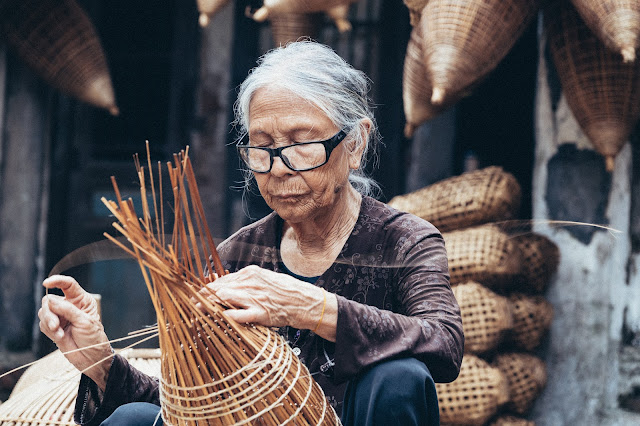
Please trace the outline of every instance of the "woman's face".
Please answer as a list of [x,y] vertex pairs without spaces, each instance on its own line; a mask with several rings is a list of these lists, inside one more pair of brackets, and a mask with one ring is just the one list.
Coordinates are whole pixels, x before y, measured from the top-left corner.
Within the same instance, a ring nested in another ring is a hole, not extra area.
[[[346,148],[354,140],[348,136],[333,151],[326,164],[315,169],[298,173],[290,169],[278,157],[274,158],[271,171],[267,173],[254,173],[260,192],[267,204],[285,220],[291,223],[298,223],[326,213],[337,203],[347,187],[350,168],[358,168],[360,159]],[[251,144],[275,148],[302,142],[326,140],[336,134],[339,130],[325,114],[314,106],[286,89],[265,87],[256,91],[251,100],[249,110],[249,137]]]

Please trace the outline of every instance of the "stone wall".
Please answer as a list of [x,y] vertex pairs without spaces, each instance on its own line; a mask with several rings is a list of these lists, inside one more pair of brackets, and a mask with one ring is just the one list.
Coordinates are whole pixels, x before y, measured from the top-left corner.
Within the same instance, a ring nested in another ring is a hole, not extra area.
[[[606,172],[603,157],[596,153],[576,122],[561,92],[558,79],[548,53],[545,38],[541,35],[536,106],[536,145],[533,187],[533,217],[536,221],[536,231],[551,238],[560,248],[561,260],[557,273],[547,295],[555,310],[548,346],[544,352],[548,370],[548,384],[537,402],[531,417],[540,425],[623,425],[640,424],[640,374],[638,366],[640,350],[640,278],[637,253],[631,250],[632,225],[636,220],[632,214],[632,193],[639,192],[633,169],[635,156],[629,143],[617,157],[613,174]],[[613,229],[606,229],[589,226],[572,226],[555,222],[564,220],[603,224]]]

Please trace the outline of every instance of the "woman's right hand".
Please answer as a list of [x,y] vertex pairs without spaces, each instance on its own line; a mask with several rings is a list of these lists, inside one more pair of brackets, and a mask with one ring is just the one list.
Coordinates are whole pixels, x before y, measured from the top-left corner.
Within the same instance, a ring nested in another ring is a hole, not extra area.
[[113,352],[99,317],[96,300],[82,288],[75,279],[67,276],[55,275],[44,280],[43,285],[46,289],[59,288],[64,293],[64,297],[50,294],[43,297],[42,306],[37,314],[40,320],[40,330],[54,342],[60,350],[73,365],[93,380],[101,389],[105,389]]

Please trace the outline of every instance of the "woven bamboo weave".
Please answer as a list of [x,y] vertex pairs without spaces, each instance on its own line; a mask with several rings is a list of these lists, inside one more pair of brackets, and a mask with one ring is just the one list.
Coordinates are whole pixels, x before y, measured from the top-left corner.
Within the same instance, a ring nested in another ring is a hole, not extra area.
[[403,104],[406,122],[404,133],[407,138],[411,138],[416,128],[423,123],[433,118],[441,113],[445,110],[446,106],[436,106],[432,104],[430,99],[432,91],[430,81],[427,75],[423,60],[421,43],[422,43],[421,27],[414,27],[408,42],[404,63],[402,84],[403,88]]
[[197,5],[199,13],[199,22],[200,26],[205,27],[209,24],[212,17],[221,9],[231,1],[229,0],[197,0]]
[[[265,425],[302,424],[323,425],[338,425],[340,421],[321,389],[282,337],[270,328],[236,323],[222,315],[227,308],[205,287],[212,279],[225,273],[207,224],[192,166],[187,152],[181,152],[167,167],[174,198],[173,209],[175,220],[171,240],[165,240],[164,224],[158,218],[158,210],[162,218],[163,199],[157,200],[155,187],[163,188],[160,170],[154,175],[159,178],[155,185],[150,159],[147,172],[136,159],[143,210],[139,218],[131,200],[123,201],[117,185],[113,179],[116,201],[102,200],[117,220],[114,227],[127,238],[129,247],[108,235],[109,239],[138,260],[157,314],[162,373],[160,385],[161,413],[166,425],[212,424],[239,425],[258,423]],[[204,261],[211,258],[211,265]],[[153,203],[145,202],[151,198]]]
[[528,296],[523,294],[515,293],[508,296],[513,317],[513,326],[508,336],[508,340],[516,345],[517,347],[526,351],[531,351],[538,347],[551,326],[553,318],[553,307],[543,296]]
[[442,232],[457,230],[477,225],[511,219],[517,214],[520,205],[521,191],[519,184],[513,175],[496,166],[486,168],[445,179],[411,193],[395,197],[388,203],[394,208],[411,213],[431,222]]
[[460,308],[465,339],[465,352],[475,354],[482,354],[495,349],[502,340],[508,330],[512,327],[513,323],[510,305],[506,298],[498,295],[480,284],[475,282],[468,282],[453,286],[453,292]]
[[[9,399],[0,406],[0,423],[4,426],[66,425],[74,425],[73,417],[80,378],[80,374],[66,359],[58,350],[44,357],[27,369],[16,385]],[[139,349],[120,352],[137,369],[152,376],[158,377],[160,372],[160,350]]]
[[89,18],[74,0],[5,0],[0,3],[0,29],[8,43],[15,48],[19,56],[45,80],[54,87],[85,102],[109,110],[113,115],[118,113],[112,84],[105,56],[97,34]]
[[476,281],[494,290],[500,290],[507,289],[519,272],[521,267],[521,254],[516,244],[503,232],[494,225],[483,225],[482,226],[444,233],[443,235],[447,248],[451,284],[457,284],[469,281]]
[[640,3],[636,0],[571,0],[573,4],[589,28],[612,50],[621,54],[625,62],[630,63],[634,61],[636,56],[636,50],[640,45]]
[[494,415],[502,405],[509,400],[509,391],[506,379],[498,369],[492,367],[485,361],[473,355],[467,354],[463,359],[459,376],[456,380],[450,383],[435,383],[438,396],[441,424],[447,424],[482,425]]
[[502,415],[490,423],[490,426],[535,426],[535,422],[531,421],[525,419],[510,415]]
[[506,353],[497,356],[491,364],[500,370],[508,382],[509,396],[509,401],[506,407],[518,414],[525,414],[531,407],[545,386],[547,378],[546,367],[543,361],[534,355],[523,353]]
[[535,16],[539,7],[538,0],[429,0],[423,10],[420,22],[424,37],[423,50],[424,58],[433,86],[432,103],[437,104],[446,103],[446,99],[463,91],[492,71],[506,55]]
[[528,293],[540,294],[546,290],[550,282],[551,278],[556,271],[560,260],[560,254],[557,245],[547,237],[543,235],[531,232],[513,237],[519,247],[522,254],[522,271],[517,284],[518,290]]
[[318,13],[285,13],[281,14],[273,14],[270,18],[270,25],[273,41],[275,46],[283,46],[290,42],[294,42],[302,38],[309,38],[314,39],[318,36],[322,22],[322,16]]
[[589,29],[568,0],[558,0],[549,4],[545,11],[545,19],[549,43],[564,95],[577,121],[598,152],[605,157],[607,170],[612,171],[614,167],[614,158],[624,145],[640,116],[640,61],[625,63],[620,55],[607,48]]

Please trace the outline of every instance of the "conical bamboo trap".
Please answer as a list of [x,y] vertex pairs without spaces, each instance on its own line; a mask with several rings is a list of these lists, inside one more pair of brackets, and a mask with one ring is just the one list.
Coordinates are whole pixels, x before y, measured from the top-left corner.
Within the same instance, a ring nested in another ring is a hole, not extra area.
[[521,235],[515,236],[514,239],[519,247],[522,254],[522,270],[517,284],[518,290],[528,293],[535,293],[539,294],[544,292],[548,286],[553,275],[557,270],[560,259],[560,254],[557,245],[546,236],[532,232],[528,232]]
[[[158,163],[158,201],[150,159],[147,173],[136,159],[143,209],[139,219],[130,200],[122,200],[117,184],[112,178],[117,201],[102,200],[118,221],[113,226],[129,240],[130,247],[124,246],[113,237],[105,235],[138,260],[158,317],[162,373],[160,392],[163,419],[167,425],[211,424],[240,425],[255,422],[266,425],[300,424],[321,425],[335,425],[341,422],[327,401],[322,390],[280,335],[266,327],[238,324],[222,315],[227,306],[207,298],[206,294],[215,299],[215,295],[203,289],[212,278],[225,274],[207,225],[188,151],[175,155],[173,164],[166,163],[173,192],[175,221],[171,241],[165,241],[164,235],[161,167]],[[150,183],[151,195],[145,186]],[[153,202],[147,202],[149,194]]]
[[430,0],[403,0],[404,4],[406,5],[409,10],[410,16],[410,22],[413,27],[418,25],[422,15],[422,11],[428,2]]
[[324,12],[336,6],[344,5],[348,5],[358,0],[271,0],[264,0],[262,7],[255,11],[252,16],[257,22],[262,22],[269,18],[274,14],[299,13],[305,13]]
[[[0,424],[4,426],[25,426],[48,425],[70,426],[75,425],[73,418],[81,373],[71,364],[65,358],[60,351],[56,351],[39,360],[33,365],[27,369],[16,385],[9,399],[0,405]],[[160,372],[160,351],[149,349],[135,349],[120,352],[134,367],[148,375],[158,377]]]
[[451,285],[472,281],[480,283],[494,290],[506,290],[520,272],[522,260],[519,249],[509,236],[494,225],[484,225],[476,227],[443,233],[443,237],[446,243]]
[[502,340],[506,333],[513,325],[512,315],[509,302],[505,297],[497,295],[492,291],[478,283],[473,281],[453,286],[452,290],[460,308],[462,319],[465,342],[464,348],[466,353],[479,354],[488,352],[496,348]]
[[199,15],[199,23],[201,27],[205,27],[209,24],[212,17],[221,9],[231,1],[229,0],[197,0],[197,4]]
[[436,106],[431,103],[431,96],[432,92],[430,79],[427,74],[423,59],[422,50],[422,35],[420,27],[414,27],[408,42],[404,63],[402,84],[403,90],[403,105],[406,123],[404,133],[407,138],[411,138],[416,128],[425,122],[433,118],[443,112],[447,106],[440,105]]
[[568,0],[560,0],[550,3],[545,12],[545,18],[549,43],[564,95],[577,121],[598,152],[606,158],[607,170],[612,171],[614,167],[614,158],[624,145],[640,116],[640,61],[625,63],[620,55],[607,48],[589,29]]
[[509,396],[509,401],[506,405],[506,407],[518,414],[524,414],[530,409],[534,402],[541,392],[545,385],[547,380],[547,375],[545,363],[539,358],[533,355],[524,353],[505,353],[497,356],[491,365],[500,370],[508,382]]
[[410,193],[394,197],[389,203],[394,208],[411,213],[432,223],[442,232],[446,232],[483,224],[511,219],[516,216],[520,205],[521,189],[519,184],[513,175],[496,166],[492,166],[475,171],[465,173],[445,179]]
[[640,45],[640,2],[636,0],[571,0],[576,9],[580,14],[587,25],[610,49],[621,54],[625,62],[630,63],[636,59],[636,50]]
[[431,101],[437,105],[446,103],[448,98],[454,97],[481,79],[494,69],[509,51],[535,16],[539,7],[538,0],[429,0],[423,10],[420,22],[424,39],[423,44],[423,54],[433,90]]
[[19,56],[45,80],[54,87],[85,102],[110,111],[114,115],[118,114],[113,88],[105,56],[97,34],[89,18],[74,0],[2,0],[0,4],[0,28],[8,43],[15,48]]
[[471,354],[464,356],[458,378],[450,383],[437,383],[436,388],[438,396],[440,413],[440,420],[442,424],[468,425],[482,425],[494,415],[502,405],[509,401],[509,391],[506,379],[500,370],[491,366],[485,361]]
[[539,346],[543,338],[550,328],[553,317],[553,307],[543,296],[529,296],[517,293],[510,295],[508,299],[510,303],[513,321],[513,326],[508,336],[508,340],[515,344],[519,348],[527,351],[531,351]]

